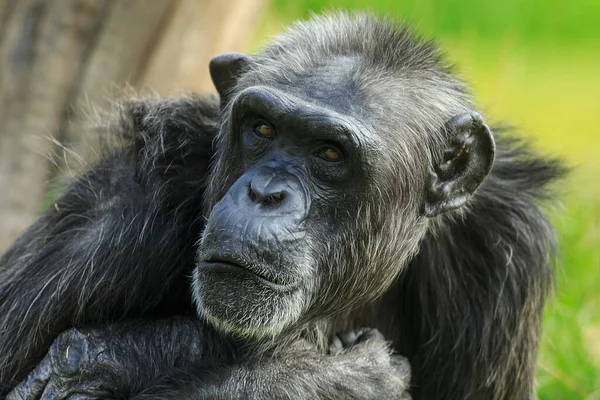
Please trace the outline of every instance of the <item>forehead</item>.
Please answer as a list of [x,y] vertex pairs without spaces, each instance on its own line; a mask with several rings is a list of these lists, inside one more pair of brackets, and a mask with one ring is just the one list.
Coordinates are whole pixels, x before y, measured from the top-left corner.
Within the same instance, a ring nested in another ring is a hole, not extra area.
[[359,121],[364,121],[366,103],[364,97],[359,88],[358,83],[355,79],[359,62],[358,57],[341,56],[337,57],[331,57],[307,68],[299,69],[274,80],[273,85],[284,92],[289,92],[307,102],[333,111],[337,113]]

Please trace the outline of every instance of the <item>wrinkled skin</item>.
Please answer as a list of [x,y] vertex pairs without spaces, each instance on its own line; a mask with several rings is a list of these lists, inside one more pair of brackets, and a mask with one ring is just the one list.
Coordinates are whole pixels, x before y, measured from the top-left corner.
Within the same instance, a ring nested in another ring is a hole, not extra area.
[[563,173],[560,163],[540,158],[487,126],[432,45],[414,38],[402,27],[370,17],[338,14],[300,24],[253,57],[230,53],[213,58],[209,69],[220,99],[193,97],[128,102],[111,127],[121,142],[74,182],[0,261],[0,394],[13,399],[85,398],[192,398],[439,399],[532,399],[541,312],[551,284],[550,258],[554,231],[537,205],[547,194],[546,186]]

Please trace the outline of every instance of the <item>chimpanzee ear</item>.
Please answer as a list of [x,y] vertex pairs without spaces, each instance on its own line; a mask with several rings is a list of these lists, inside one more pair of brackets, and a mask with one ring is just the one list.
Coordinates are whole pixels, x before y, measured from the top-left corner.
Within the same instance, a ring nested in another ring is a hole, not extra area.
[[252,59],[245,55],[238,53],[225,53],[212,58],[209,64],[209,69],[212,80],[221,98],[221,103],[226,102],[228,95],[235,85],[237,80],[238,75],[252,63]]
[[455,116],[446,123],[444,127],[449,138],[448,144],[441,163],[431,169],[429,186],[425,199],[424,214],[429,217],[437,215],[446,211],[458,208],[465,204],[489,173],[493,164],[495,153],[495,143],[490,130],[485,124],[481,116],[473,111]]

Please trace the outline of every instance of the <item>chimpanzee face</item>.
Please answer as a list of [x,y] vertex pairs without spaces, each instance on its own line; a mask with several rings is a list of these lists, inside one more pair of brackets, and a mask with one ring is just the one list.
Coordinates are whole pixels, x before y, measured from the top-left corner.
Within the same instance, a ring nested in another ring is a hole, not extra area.
[[[329,63],[296,76],[294,85],[278,80],[248,80],[236,85],[226,73],[232,66],[253,61],[242,55],[225,55],[210,64],[213,79],[222,96],[223,116],[216,159],[211,176],[213,187],[220,187],[208,213],[208,221],[198,246],[198,263],[194,273],[194,294],[200,314],[221,329],[247,336],[274,335],[299,322],[336,313],[371,300],[387,288],[416,249],[427,228],[427,217],[463,204],[473,184],[459,180],[472,175],[468,162],[472,156],[461,150],[462,144],[445,150],[449,157],[440,176],[427,174],[429,141],[422,137],[424,144],[412,145],[403,136],[407,123],[397,116],[411,116],[410,104],[372,95],[367,99],[358,74],[348,72],[360,59],[333,56]],[[483,157],[484,162],[475,165],[475,170],[487,175],[490,157]],[[381,111],[395,107],[405,107],[386,117]],[[483,147],[489,148],[489,131],[485,130]]]

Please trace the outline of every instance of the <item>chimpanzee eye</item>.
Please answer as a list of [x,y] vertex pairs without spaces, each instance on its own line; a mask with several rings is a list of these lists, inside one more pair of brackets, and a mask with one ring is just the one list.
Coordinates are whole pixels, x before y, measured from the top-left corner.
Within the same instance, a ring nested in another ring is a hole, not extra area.
[[253,127],[253,132],[257,135],[261,137],[270,139],[274,138],[275,134],[274,130],[266,121],[261,120],[257,121],[256,121]]
[[315,154],[317,155],[317,156],[327,161],[332,162],[338,162],[342,160],[342,155],[341,151],[336,148],[332,146],[328,146],[323,148]]

